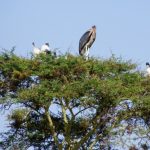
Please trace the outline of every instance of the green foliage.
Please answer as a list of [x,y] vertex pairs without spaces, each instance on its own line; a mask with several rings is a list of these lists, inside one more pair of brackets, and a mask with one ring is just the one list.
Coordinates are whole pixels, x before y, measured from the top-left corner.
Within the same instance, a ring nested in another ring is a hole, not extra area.
[[[119,125],[121,120],[127,120],[135,116],[144,119],[148,124],[149,120],[150,108],[149,93],[150,89],[149,78],[141,76],[141,73],[136,68],[136,64],[134,64],[130,61],[123,61],[122,58],[117,58],[113,55],[110,59],[100,59],[92,58],[86,61],[81,57],[71,55],[63,56],[57,58],[52,55],[46,55],[42,54],[36,57],[30,59],[16,56],[14,53],[4,53],[0,55],[0,97],[1,103],[5,104],[7,102],[14,103],[13,99],[16,99],[15,103],[23,104],[24,108],[13,111],[9,118],[12,122],[11,131],[3,143],[7,147],[6,145],[14,140],[19,145],[20,141],[25,138],[27,140],[24,144],[28,147],[32,146],[45,149],[49,148],[56,149],[72,149],[72,150],[96,147],[101,147],[102,139],[109,139],[112,130]],[[116,109],[122,101],[127,100],[128,99],[132,100],[133,107],[125,110],[121,109],[119,112]],[[55,105],[54,111],[50,108]],[[109,142],[104,146],[109,147]],[[13,134],[17,135],[11,139]]]
[[16,111],[15,109],[9,117],[8,115],[8,119],[13,122],[12,123],[11,125],[15,128],[17,129],[22,127],[20,126],[25,122],[26,116],[28,112],[26,109],[16,109]]

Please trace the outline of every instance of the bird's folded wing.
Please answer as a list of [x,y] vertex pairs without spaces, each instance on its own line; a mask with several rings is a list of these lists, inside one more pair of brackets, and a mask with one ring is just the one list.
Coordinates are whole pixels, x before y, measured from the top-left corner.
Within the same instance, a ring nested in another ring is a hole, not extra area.
[[87,43],[89,41],[91,34],[91,30],[88,30],[88,31],[84,33],[79,42],[79,51],[81,51]]

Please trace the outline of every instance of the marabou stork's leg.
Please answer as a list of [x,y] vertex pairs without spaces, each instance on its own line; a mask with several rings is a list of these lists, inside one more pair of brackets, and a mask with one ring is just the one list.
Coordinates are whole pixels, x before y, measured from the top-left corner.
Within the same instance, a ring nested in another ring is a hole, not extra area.
[[85,55],[87,61],[89,57],[89,49],[87,45],[86,44],[86,48]]
[[89,58],[89,47],[88,49],[88,60]]
[[87,48],[86,55],[86,60],[90,59],[89,58],[89,48]]

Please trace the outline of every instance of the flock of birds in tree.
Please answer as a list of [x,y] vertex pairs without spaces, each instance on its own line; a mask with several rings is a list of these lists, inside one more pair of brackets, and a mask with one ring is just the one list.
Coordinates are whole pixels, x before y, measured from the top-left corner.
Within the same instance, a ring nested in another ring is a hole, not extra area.
[[33,52],[34,56],[36,56],[40,54],[41,53],[49,53],[50,51],[49,43],[45,43],[44,46],[43,44],[41,48],[36,47],[34,42],[32,43],[33,47]]
[[[89,58],[89,49],[92,45],[94,42],[96,38],[96,26],[94,26],[96,25],[92,26],[92,28],[85,32],[80,39],[79,44],[79,54],[85,58],[87,61]],[[33,52],[34,56],[36,56],[40,54],[40,53],[44,53],[46,54],[51,53],[49,45],[49,43],[45,43],[41,48],[38,48],[36,47],[34,42],[32,43],[33,47]]]
[[[89,50],[92,45],[94,42],[96,38],[96,27],[94,24],[94,26],[85,32],[81,37],[79,41],[79,53],[82,57],[83,56],[84,59],[87,60],[89,59]],[[34,42],[32,43],[33,47],[33,52],[34,56],[36,56],[40,54],[40,53],[44,53],[47,54],[51,53],[49,45],[49,43],[44,43],[46,44],[42,45],[41,49],[36,47]],[[147,70],[146,68],[147,76],[150,76],[150,63],[148,62],[146,62]],[[53,54],[56,56],[56,53]]]

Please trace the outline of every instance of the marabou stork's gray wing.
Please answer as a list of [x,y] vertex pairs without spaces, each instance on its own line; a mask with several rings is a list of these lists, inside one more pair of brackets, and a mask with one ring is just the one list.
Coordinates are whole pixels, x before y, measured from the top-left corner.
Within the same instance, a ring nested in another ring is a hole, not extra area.
[[94,42],[96,38],[96,32],[92,32],[89,39],[89,46],[88,44],[89,48],[90,48]]
[[91,35],[91,30],[88,30],[88,31],[84,33],[80,39],[79,44],[79,54],[81,54],[81,52],[84,48],[87,43],[88,42]]

